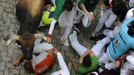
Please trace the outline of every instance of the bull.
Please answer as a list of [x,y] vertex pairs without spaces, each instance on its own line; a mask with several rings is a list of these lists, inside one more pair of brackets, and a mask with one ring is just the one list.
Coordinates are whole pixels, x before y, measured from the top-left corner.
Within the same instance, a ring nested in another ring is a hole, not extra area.
[[29,61],[31,61],[32,57],[34,42],[36,39],[37,38],[41,38],[45,40],[47,40],[45,36],[41,34],[35,34],[37,31],[38,26],[40,23],[41,18],[42,14],[42,10],[45,4],[46,5],[48,3],[47,0],[46,1],[44,0],[19,0],[16,6],[16,15],[20,23],[20,27],[18,33],[19,34],[12,37],[7,41],[7,45],[8,45],[13,41],[17,42],[21,47],[22,53],[20,57],[17,61],[14,62],[14,65],[19,65],[23,59],[28,62]]
[[16,15],[20,23],[20,28],[18,32],[19,36],[20,35],[26,32],[35,33],[36,33],[38,26],[40,22],[42,16],[42,12],[44,5],[46,2],[45,0],[19,0],[17,5],[16,6]]

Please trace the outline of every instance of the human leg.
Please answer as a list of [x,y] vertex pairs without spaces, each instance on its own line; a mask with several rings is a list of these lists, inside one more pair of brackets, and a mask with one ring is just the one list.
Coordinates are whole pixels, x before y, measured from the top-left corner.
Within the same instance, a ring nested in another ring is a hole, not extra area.
[[97,33],[102,29],[102,28],[105,22],[110,14],[109,10],[108,8],[100,18],[98,23],[95,29],[92,34],[93,38],[96,34]]
[[73,33],[69,35],[69,39],[71,43],[71,45],[80,56],[81,56],[86,52],[87,48],[81,45],[78,40],[77,37],[77,32],[75,31],[73,31]]
[[113,10],[109,10],[109,12],[110,14],[108,19],[106,20],[105,25],[105,26],[109,28],[109,27],[113,26],[112,25],[115,21],[117,17],[118,16],[111,11]]
[[102,56],[100,57],[99,62],[102,64],[107,64],[108,62],[109,60],[110,62],[110,58],[107,52]]
[[107,43],[108,43],[112,40],[108,37],[105,37],[104,39],[97,41],[97,42],[91,49],[94,54],[99,58],[102,53],[104,52],[103,49]]

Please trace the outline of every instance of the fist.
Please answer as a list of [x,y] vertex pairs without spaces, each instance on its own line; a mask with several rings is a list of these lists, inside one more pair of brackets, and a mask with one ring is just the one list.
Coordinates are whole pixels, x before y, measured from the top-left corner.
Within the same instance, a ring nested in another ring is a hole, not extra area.
[[49,44],[52,40],[52,35],[50,34],[48,34],[47,38],[47,42],[49,42]]

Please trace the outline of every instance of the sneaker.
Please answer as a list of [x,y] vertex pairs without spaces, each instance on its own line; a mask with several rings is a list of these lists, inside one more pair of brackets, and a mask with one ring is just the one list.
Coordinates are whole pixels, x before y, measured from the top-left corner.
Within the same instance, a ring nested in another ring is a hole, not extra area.
[[75,32],[80,33],[80,31],[74,24],[73,27],[73,31],[77,31]]
[[90,41],[91,40],[97,41],[102,39],[106,37],[104,34],[103,35],[93,36],[90,37]]
[[101,67],[104,71],[108,71],[109,70],[105,68],[105,63],[104,65],[102,62]]

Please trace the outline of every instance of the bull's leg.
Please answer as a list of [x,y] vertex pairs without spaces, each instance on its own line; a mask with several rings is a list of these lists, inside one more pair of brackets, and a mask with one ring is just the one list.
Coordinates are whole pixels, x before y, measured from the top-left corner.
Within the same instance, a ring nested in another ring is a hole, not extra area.
[[23,53],[21,53],[18,59],[13,62],[13,65],[16,66],[20,65],[23,60]]

